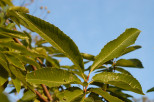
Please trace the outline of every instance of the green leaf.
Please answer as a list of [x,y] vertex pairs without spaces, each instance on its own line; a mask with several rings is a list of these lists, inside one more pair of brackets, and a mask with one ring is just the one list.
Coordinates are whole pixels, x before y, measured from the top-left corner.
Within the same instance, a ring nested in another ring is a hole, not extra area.
[[0,64],[0,86],[4,84],[8,79],[8,73]]
[[110,92],[110,95],[114,96],[124,101],[125,102],[132,102],[130,99],[130,97],[134,97],[133,96],[123,93],[122,91],[115,87],[111,88],[110,87],[106,90]]
[[35,98],[36,96],[32,91],[28,90],[29,91],[26,91],[21,99],[22,101],[26,101],[26,102],[31,100]]
[[135,43],[135,41],[137,38],[140,32],[139,30],[134,28],[129,28],[131,29],[125,29],[127,30],[116,39],[106,44],[99,54],[100,55],[97,55],[95,60],[91,67],[91,72],[96,68],[108,61],[121,55],[122,55],[123,52],[126,48],[127,47]]
[[6,42],[13,41],[13,39],[5,35],[0,35],[0,44],[2,42]]
[[59,98],[60,102],[75,102],[73,100],[79,96],[83,94],[83,90],[74,88],[73,90],[64,90],[63,92],[59,92],[56,96]]
[[143,68],[143,66],[140,60],[136,59],[121,59],[117,61],[115,65],[116,66],[130,67],[141,68]]
[[57,27],[49,23],[38,18],[27,14],[16,12],[9,12],[10,18],[12,18],[13,21],[15,16],[17,20],[18,18],[18,22],[22,25],[31,30],[36,32],[37,33],[43,38],[51,44],[56,48],[63,53],[70,59],[71,59],[71,61],[83,71],[84,70],[84,66],[82,57],[79,51],[77,46],[76,45],[71,38],[66,35]]
[[13,6],[12,2],[9,0],[0,0],[0,6],[7,6],[5,5]]
[[21,60],[14,55],[12,54],[5,54],[6,57],[9,63],[17,67],[23,69],[21,70],[25,70],[24,64],[21,62]]
[[24,64],[28,64],[33,65],[38,69],[40,69],[41,68],[39,64],[33,59],[27,56],[21,55],[16,55],[16,57],[18,57]]
[[[51,64],[51,66],[56,68],[60,68],[60,66],[59,62],[55,59],[49,56],[46,57],[47,62],[46,60],[47,67],[50,62]],[[49,62],[49,63],[48,64],[48,62]]]
[[0,101],[3,102],[10,102],[7,96],[9,96],[3,93],[0,93]]
[[27,81],[32,83],[35,84],[44,84],[50,87],[60,86],[60,85],[72,83],[80,84],[81,83],[80,79],[78,79],[75,75],[68,71],[60,69],[54,68],[42,68],[44,69],[39,69],[33,72],[27,74],[26,77]]
[[143,94],[144,95],[144,93],[142,91],[141,85],[140,84],[133,76],[125,74],[118,73],[108,72],[104,72],[102,73],[96,74],[92,79],[94,80],[92,81],[98,82],[102,82],[106,84],[109,84],[117,86],[117,87],[125,89],[139,94]]
[[5,67],[5,69],[9,74],[10,75],[11,75],[10,70],[9,71],[7,60],[4,54],[0,53],[0,65],[4,66],[3,67],[4,69]]
[[131,74],[131,73],[124,69],[123,68],[115,67],[115,71],[116,70],[124,74],[132,75]]
[[25,7],[18,6],[14,6],[14,7],[9,8],[9,11],[14,11],[26,13],[29,13],[29,9]]
[[[7,47],[12,49],[17,50],[16,53],[19,52],[17,53],[22,53],[22,54],[34,57],[46,57],[44,56],[41,54],[40,54],[34,50],[27,49],[26,47],[17,43],[13,42],[0,42],[0,47]],[[2,53],[10,53],[6,51],[4,52]]]
[[27,35],[24,33],[17,31],[11,30],[1,27],[0,28],[0,35],[2,35],[13,38],[26,39],[28,39]]
[[9,65],[9,68],[14,76],[23,83],[26,88],[28,87],[31,91],[35,93],[33,86],[28,83],[25,78],[24,72],[20,70],[20,69],[13,66],[14,65]]
[[111,102],[125,102],[121,100],[116,97],[110,95],[108,92],[104,91],[100,88],[92,88],[94,89],[90,89],[90,91],[100,95],[108,101]]
[[136,50],[142,47],[138,45],[134,45],[136,46],[131,46],[126,48],[123,53],[122,55],[124,55],[131,52]]
[[14,85],[16,89],[17,93],[19,93],[21,88],[21,84],[20,80],[19,80],[13,75],[11,78]]
[[148,90],[146,91],[149,92],[153,92],[154,91],[154,87],[153,87]]
[[85,59],[94,61],[95,60],[95,56],[94,56],[90,54],[85,53],[81,53],[82,57]]

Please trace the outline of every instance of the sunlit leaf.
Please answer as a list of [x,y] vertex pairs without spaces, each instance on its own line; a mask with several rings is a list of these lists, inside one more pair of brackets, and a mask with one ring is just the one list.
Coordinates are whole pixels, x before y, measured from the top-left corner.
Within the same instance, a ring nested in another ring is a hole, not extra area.
[[63,53],[77,66],[78,66],[79,69],[83,71],[84,69],[83,60],[81,55],[79,51],[77,46],[76,45],[73,41],[72,39],[71,39],[58,28],[55,26],[49,23],[38,18],[27,14],[16,12],[9,12],[9,15],[11,19],[17,21],[17,23],[19,23],[29,29],[36,32],[37,33],[43,38],[51,44],[56,48]]
[[108,61],[121,55],[122,55],[123,51],[129,46],[135,43],[135,41],[137,38],[140,32],[139,30],[134,28],[129,28],[131,29],[125,29],[127,30],[116,39],[106,44],[99,54],[100,55],[97,55],[95,60],[91,67],[91,71],[92,71],[96,68]]
[[75,75],[68,71],[60,69],[54,68],[42,68],[44,69],[39,69],[33,72],[27,74],[26,77],[27,81],[32,83],[35,84],[44,84],[51,87],[59,86],[65,84],[73,83],[75,82],[80,84],[80,82],[81,84],[80,79],[78,79]]
[[109,84],[114,85],[121,88],[131,91],[135,92],[136,93],[145,95],[144,94],[142,91],[141,85],[140,84],[133,76],[125,74],[118,73],[108,72],[103,72],[98,74],[96,74],[93,78],[92,77],[93,81],[98,82],[102,82],[106,84]]
[[17,31],[11,30],[1,27],[0,28],[0,35],[2,35],[13,38],[26,39],[28,39],[27,35],[24,33]]
[[29,9],[25,7],[19,6],[15,6],[10,8],[9,7],[9,11],[14,11],[26,13],[29,13]]
[[130,67],[141,68],[143,68],[143,66],[140,60],[136,59],[121,59],[117,61],[115,65],[116,66]]

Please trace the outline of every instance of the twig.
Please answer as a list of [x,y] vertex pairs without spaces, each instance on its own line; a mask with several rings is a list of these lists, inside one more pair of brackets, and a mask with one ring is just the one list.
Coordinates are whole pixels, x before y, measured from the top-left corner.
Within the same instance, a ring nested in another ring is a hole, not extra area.
[[43,97],[36,89],[35,92],[40,99],[41,100],[44,102],[48,102],[48,100]]
[[[42,87],[46,96],[47,96],[49,101],[52,101],[53,100],[47,88],[44,84],[41,84]],[[13,38],[13,39],[15,42],[21,44],[19,45],[24,45],[16,38]],[[38,69],[36,67],[32,65],[32,67],[34,71]],[[43,63],[38,57],[37,59],[42,65]],[[37,91],[37,93],[38,93],[40,94],[36,94],[41,98],[42,96],[40,97],[41,94]],[[44,98],[45,97],[43,97],[43,98]],[[46,102],[46,101],[45,100],[45,102]]]

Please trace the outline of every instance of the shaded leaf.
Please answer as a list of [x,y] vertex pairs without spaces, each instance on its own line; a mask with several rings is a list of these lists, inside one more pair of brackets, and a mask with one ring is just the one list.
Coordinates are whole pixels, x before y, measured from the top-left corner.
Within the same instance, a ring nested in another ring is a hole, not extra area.
[[123,53],[122,55],[124,55],[131,52],[136,50],[142,47],[138,45],[134,45],[136,46],[131,46],[126,48]]
[[10,102],[7,96],[9,96],[3,93],[0,93],[0,101],[3,102]]
[[124,69],[123,68],[115,67],[115,71],[116,70],[124,74],[132,75],[131,74],[131,73]]
[[136,93],[145,95],[144,94],[142,91],[141,85],[140,84],[133,76],[125,74],[118,73],[108,72],[105,72],[97,74],[92,78],[94,80],[92,81],[100,82],[104,82],[102,83],[114,85],[121,88],[131,91],[135,92]]
[[75,102],[73,100],[83,94],[83,90],[74,88],[74,89],[70,91],[71,90],[64,90],[63,92],[59,92],[56,96],[59,98],[60,102]]
[[95,60],[91,67],[91,72],[96,68],[108,61],[121,55],[126,48],[127,47],[135,43],[135,41],[137,38],[140,32],[138,29],[134,28],[129,28],[131,29],[125,29],[127,30],[116,39],[106,44],[99,54],[100,55],[97,55]]
[[148,90],[146,91],[149,92],[154,92],[154,87],[153,87]]
[[10,77],[12,78],[12,81],[16,89],[17,93],[19,93],[21,88],[21,84],[19,80],[14,76]]
[[108,101],[111,102],[125,102],[121,100],[116,97],[112,96],[107,92],[104,91],[100,88],[92,88],[94,89],[90,89],[90,91],[100,95]]
[[55,59],[49,56],[47,56],[46,59],[47,60],[46,63],[48,67],[48,63],[47,62],[51,63],[51,65],[50,68],[51,66],[56,68],[60,68],[60,66],[59,62]]
[[130,67],[141,68],[143,68],[143,66],[140,60],[136,59],[121,59],[117,61],[115,65],[116,66]]
[[32,91],[28,90],[29,91],[26,91],[21,99],[23,101],[29,101],[35,98],[36,96]]
[[81,53],[82,57],[85,59],[94,61],[95,60],[95,56],[94,56],[90,54],[85,53]]
[[78,79],[75,75],[68,71],[60,69],[54,68],[42,68],[44,69],[39,69],[33,72],[27,74],[26,77],[27,81],[32,83],[35,84],[44,84],[51,87],[59,86],[64,84],[73,83],[81,83],[80,79]]
[[50,43],[56,48],[63,53],[69,58],[71,59],[71,61],[83,71],[84,69],[83,60],[77,46],[76,45],[73,41],[72,39],[71,39],[66,35],[58,28],[53,25],[38,18],[27,14],[16,12],[9,12],[9,15],[12,20],[15,20],[15,22],[19,23],[29,29],[36,32],[37,33],[43,38]]
[[[8,73],[0,64],[0,86],[4,84],[8,79]],[[1,61],[1,60],[0,59],[0,61]]]

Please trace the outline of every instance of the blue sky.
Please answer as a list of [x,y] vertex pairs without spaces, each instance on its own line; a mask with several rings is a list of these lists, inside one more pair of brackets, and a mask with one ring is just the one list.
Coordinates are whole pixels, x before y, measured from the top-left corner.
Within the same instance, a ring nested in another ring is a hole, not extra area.
[[[154,63],[154,7],[154,0],[37,0],[35,4],[33,4],[29,7],[31,12],[35,11],[35,7],[46,6],[51,13],[47,17],[45,20],[55,25],[60,28],[63,32],[72,38],[79,48],[80,52],[83,52],[95,55],[97,55],[101,50],[106,43],[118,37],[121,33],[125,31],[126,28],[137,28],[142,31],[137,40],[135,45],[141,45],[142,48],[120,58],[137,58],[141,60],[143,64],[144,69],[127,68],[133,75],[141,84],[145,94],[146,90],[154,86],[154,69],[152,64]],[[40,13],[38,9],[36,14],[35,12],[34,15],[44,18],[45,13]],[[150,99],[153,99],[154,92],[146,94]],[[142,96],[134,93],[130,93],[138,98]]]

